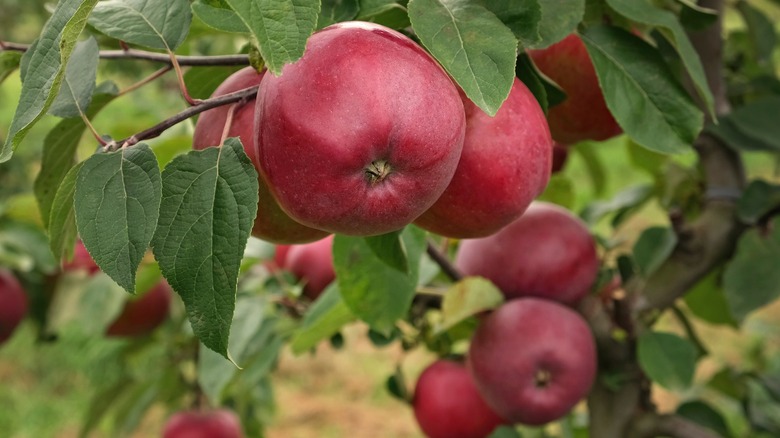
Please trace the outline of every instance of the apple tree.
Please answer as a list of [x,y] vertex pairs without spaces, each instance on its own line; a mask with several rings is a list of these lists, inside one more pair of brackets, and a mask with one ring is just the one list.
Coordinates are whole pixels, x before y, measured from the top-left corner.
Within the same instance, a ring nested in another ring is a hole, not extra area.
[[[725,365],[703,381],[694,377],[717,339],[704,339],[696,331],[703,323],[740,329],[747,316],[780,297],[780,230],[773,225],[780,206],[780,186],[753,164],[776,160],[780,145],[780,93],[775,0],[556,0],[59,0],[34,41],[0,41],[0,81],[19,68],[22,85],[15,112],[0,147],[0,340],[9,337],[25,312],[38,324],[41,339],[54,342],[63,324],[75,321],[91,334],[129,338],[112,359],[119,371],[103,384],[83,422],[85,435],[108,417],[116,435],[130,433],[153,404],[164,404],[171,412],[196,407],[213,413],[177,413],[165,428],[167,438],[192,428],[261,437],[273,411],[272,376],[283,348],[302,355],[326,342],[339,347],[344,326],[363,321],[374,345],[430,350],[441,358],[423,373],[415,390],[400,368],[384,384],[413,410],[424,434],[433,437],[591,436],[601,437],[780,437],[780,355],[768,348],[748,368]],[[158,103],[129,97],[158,84],[159,102],[181,109],[149,124],[98,117],[120,101],[140,112]],[[627,162],[619,163],[647,182],[628,185],[599,151],[606,142],[619,143]],[[657,408],[653,393],[662,386],[686,400],[672,413]],[[53,119],[41,145],[30,141],[28,134]],[[735,420],[712,405],[713,397],[733,407]],[[565,160],[580,161],[584,174],[571,174]],[[20,203],[31,180],[34,203]],[[607,197],[607,179],[617,180],[620,187]]]

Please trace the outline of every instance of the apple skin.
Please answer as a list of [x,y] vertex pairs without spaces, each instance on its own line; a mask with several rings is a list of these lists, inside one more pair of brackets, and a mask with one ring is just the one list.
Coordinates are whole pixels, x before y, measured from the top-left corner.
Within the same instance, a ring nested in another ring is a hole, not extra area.
[[569,150],[567,146],[556,142],[553,147],[552,173],[556,173],[562,171],[567,161],[569,153]]
[[149,290],[139,297],[128,300],[125,304],[124,309],[108,328],[106,332],[107,336],[118,337],[136,337],[146,335],[150,333],[164,322],[168,315],[172,293],[171,288],[165,280],[161,280]]
[[[259,182],[259,192],[258,211],[252,231],[252,236],[275,243],[304,243],[323,238],[330,233],[300,225],[283,212],[272,195],[265,180],[260,175]],[[213,146],[219,145],[230,107],[226,105],[212,109],[201,114],[196,124],[193,139],[193,149],[200,150]],[[250,103],[237,108],[234,112],[228,137],[238,137],[244,146],[245,152],[258,170],[259,168],[254,140],[255,106]],[[260,84],[265,72],[259,73],[252,67],[246,67],[236,72],[226,79],[213,93],[211,97],[216,97]]]
[[408,37],[381,25],[361,22],[346,22],[332,25],[312,35],[300,60],[284,67],[281,76],[266,75],[261,84],[256,104],[257,149],[262,172],[280,205],[294,220],[311,227],[341,234],[358,236],[377,235],[401,229],[426,211],[445,190],[455,171],[462,149],[465,126],[465,113],[456,87],[436,61]]
[[501,416],[510,421],[530,425],[541,425],[565,416],[589,391],[597,373],[597,360],[595,343],[589,327],[583,318],[571,309],[551,301],[535,298],[521,298],[507,302],[482,320],[471,341],[468,358],[468,365],[477,387],[487,403]]
[[164,427],[163,434],[163,438],[244,438],[239,418],[234,412],[224,409],[209,411],[184,411],[176,413],[169,418]]
[[288,249],[282,265],[297,277],[305,282],[303,291],[303,295],[313,300],[317,298],[335,278],[335,273],[333,262],[332,248],[334,236],[332,235],[318,241],[306,244],[292,245]]
[[521,217],[494,235],[479,239],[468,239],[462,241],[454,264],[466,275],[482,276],[492,281],[503,293],[507,299],[535,296],[573,305],[588,293],[597,278],[599,263],[594,240],[585,224],[567,210],[551,203],[534,201]]
[[585,140],[605,140],[621,133],[622,131],[607,107],[594,67],[584,44],[578,35],[571,34],[562,40],[544,49],[527,51],[538,69],[560,86],[567,95],[566,100],[550,109],[547,116],[553,139],[564,144],[573,144]]
[[455,238],[471,238],[487,236],[496,232],[516,219],[545,188],[550,178],[553,143],[544,113],[533,95],[521,81],[515,79],[508,97],[494,117],[487,115],[461,92],[466,116],[466,132],[462,154],[455,175],[446,190],[433,206],[415,221],[416,225],[440,235]]
[[63,271],[69,271],[84,270],[91,275],[99,271],[100,269],[91,257],[91,256],[81,240],[77,240],[74,246],[74,250],[73,257],[70,261],[63,264]]
[[4,269],[0,269],[0,344],[5,343],[13,334],[20,323],[24,318],[28,309],[28,300],[22,286],[15,276],[9,271]]
[[428,438],[484,438],[490,435],[495,428],[506,422],[489,407],[479,393],[467,368],[462,364],[448,360],[438,360],[424,370],[417,381],[413,403],[414,414],[420,427]]

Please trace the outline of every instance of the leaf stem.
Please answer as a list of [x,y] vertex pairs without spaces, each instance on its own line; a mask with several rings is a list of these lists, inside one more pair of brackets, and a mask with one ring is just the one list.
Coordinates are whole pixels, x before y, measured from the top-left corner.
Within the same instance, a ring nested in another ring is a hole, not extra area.
[[203,100],[192,98],[189,93],[187,89],[186,84],[184,80],[183,73],[180,65],[175,54],[169,50],[168,53],[171,61],[171,65],[176,73],[178,84],[183,97],[188,104],[192,106],[199,105]]
[[238,102],[233,104],[229,107],[226,119],[221,136],[219,144],[219,147],[222,147],[228,135],[231,128],[235,110],[242,103]]
[[168,65],[158,70],[149,76],[131,85],[124,89],[119,91],[116,97],[124,95],[136,90],[144,85],[145,85],[162,76],[169,71],[172,70],[172,66]]
[[428,241],[427,246],[427,253],[440,267],[447,276],[454,281],[460,281],[464,276],[440,250],[435,246],[433,242]]
[[108,143],[104,140],[91,123],[85,113],[79,110],[79,114],[83,121],[94,137],[99,143],[100,145],[105,147]]

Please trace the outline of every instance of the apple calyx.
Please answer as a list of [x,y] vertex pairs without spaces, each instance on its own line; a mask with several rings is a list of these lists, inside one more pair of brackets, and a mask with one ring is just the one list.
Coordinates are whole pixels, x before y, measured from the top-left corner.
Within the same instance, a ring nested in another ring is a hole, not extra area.
[[385,180],[390,173],[392,173],[392,166],[385,160],[374,160],[370,165],[365,168],[365,173],[367,177],[369,183],[373,186],[380,183]]
[[534,378],[536,388],[546,388],[550,384],[552,379],[552,375],[550,371],[545,369],[538,369],[536,372]]

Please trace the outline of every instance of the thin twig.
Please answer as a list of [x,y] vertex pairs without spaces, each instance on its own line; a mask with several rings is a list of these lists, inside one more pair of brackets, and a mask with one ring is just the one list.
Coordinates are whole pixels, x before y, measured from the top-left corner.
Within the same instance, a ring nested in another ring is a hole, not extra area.
[[685,313],[676,305],[672,305],[670,308],[675,316],[682,326],[688,337],[694,344],[698,350],[699,356],[707,356],[708,351],[701,340]]
[[440,267],[447,276],[454,281],[458,281],[462,279],[463,275],[450,261],[442,252],[440,252],[432,242],[428,240],[427,247],[427,253]]
[[176,74],[177,79],[180,90],[186,102],[190,105],[198,105],[203,101],[200,99],[195,99],[191,97],[187,89],[182,70],[180,65],[177,59],[175,54],[171,51],[169,51],[169,57],[173,68]]
[[226,119],[220,139],[219,148],[223,146],[232,126],[235,109],[242,104],[238,102],[233,104],[229,107]]
[[144,85],[145,85],[160,77],[169,71],[172,70],[172,66],[168,65],[158,70],[149,76],[133,84],[122,90],[120,90],[117,96],[121,96],[129,93],[136,90]]

